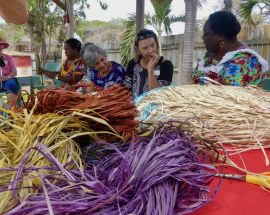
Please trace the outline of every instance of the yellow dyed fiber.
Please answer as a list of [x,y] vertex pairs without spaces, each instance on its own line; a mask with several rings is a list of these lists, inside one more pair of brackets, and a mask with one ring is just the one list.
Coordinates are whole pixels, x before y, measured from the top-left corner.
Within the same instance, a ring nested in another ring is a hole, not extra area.
[[[4,116],[0,115],[0,188],[6,186],[15,179],[16,171],[1,170],[4,168],[18,168],[22,161],[24,155],[30,148],[35,147],[40,143],[44,144],[48,149],[57,159],[61,165],[68,163],[73,157],[77,162],[81,170],[83,166],[80,156],[80,150],[79,148],[72,138],[79,136],[86,135],[90,136],[94,140],[98,140],[98,135],[104,133],[108,134],[108,131],[94,131],[85,126],[85,124],[78,120],[76,116],[79,112],[74,112],[66,116],[49,113],[40,115],[33,115],[33,111],[29,113],[25,110],[20,113],[16,113],[2,108],[0,106],[0,112],[5,112],[9,114],[9,118],[7,120]],[[28,178],[23,178],[17,185],[18,190],[16,192],[21,201],[23,201],[29,193],[36,191],[31,188],[23,188],[26,187],[31,187],[34,185],[39,187],[43,186],[39,177],[35,172],[32,172]],[[26,164],[27,167],[38,167],[51,165],[49,161],[41,154],[37,150],[32,150],[29,155]],[[16,201],[9,190],[5,192],[0,192],[0,214],[3,214],[16,206]],[[48,171],[42,170],[44,171],[39,171],[39,174],[48,174]],[[118,136],[115,132],[110,134]],[[107,123],[102,121],[106,125],[110,127]]]

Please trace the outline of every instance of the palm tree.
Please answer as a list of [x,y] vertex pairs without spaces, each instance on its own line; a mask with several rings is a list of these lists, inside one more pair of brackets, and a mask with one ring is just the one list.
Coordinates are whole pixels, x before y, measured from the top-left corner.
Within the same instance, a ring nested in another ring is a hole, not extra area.
[[243,0],[239,7],[239,15],[242,16],[243,20],[244,20],[249,24],[255,24],[254,20],[253,19],[252,12],[255,7],[258,7],[260,11],[259,11],[262,16],[266,18],[270,15],[270,0]]
[[[182,21],[184,21],[184,16],[170,16],[171,10],[171,6],[172,0],[151,0],[155,13],[154,15],[146,14],[144,20],[145,24],[153,26],[156,30],[157,31],[160,45],[160,49],[161,47],[161,35],[164,29],[167,34],[168,34],[172,32],[170,25],[175,22]],[[124,22],[124,33],[122,37],[120,45],[121,59],[123,65],[127,65],[127,64],[130,59],[130,52],[132,44],[132,41],[134,37],[136,32],[135,20],[135,15],[131,15],[128,20]],[[161,49],[160,52],[161,54]]]
[[158,34],[158,39],[160,43],[160,52],[161,54],[162,34],[162,33],[164,29],[167,34],[170,34],[172,31],[170,27],[170,26],[172,23],[180,21],[184,21],[184,17],[182,16],[172,16],[168,15],[170,14],[172,10],[171,9],[172,1],[174,0],[150,0],[153,6],[155,13],[155,15],[154,16],[150,16],[149,13],[146,17],[146,22],[151,25],[155,28]]
[[225,5],[223,10],[226,11],[231,11],[233,6],[233,1],[231,0],[224,0],[224,5]]
[[185,0],[185,27],[184,38],[183,55],[183,59],[179,59],[179,62],[183,62],[182,64],[182,68],[179,68],[178,80],[176,81],[180,84],[190,84],[192,80],[191,79],[191,73],[193,69],[193,57],[194,39],[196,24],[197,7],[200,6],[203,1],[204,0]]
[[137,32],[142,29],[144,28],[144,12],[145,4],[145,0],[136,0],[136,32]]

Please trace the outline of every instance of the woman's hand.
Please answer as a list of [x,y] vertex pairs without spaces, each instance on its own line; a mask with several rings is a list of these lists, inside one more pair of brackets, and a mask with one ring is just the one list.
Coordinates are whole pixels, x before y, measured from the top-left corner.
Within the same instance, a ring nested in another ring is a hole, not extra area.
[[149,73],[150,72],[152,71],[153,72],[155,67],[157,64],[160,58],[160,56],[159,55],[155,53],[150,60],[147,65],[147,69]]
[[160,56],[156,54],[155,53],[148,63],[147,67],[148,75],[148,86],[150,90],[155,88],[159,87],[159,85],[157,81],[154,73],[154,69],[158,62],[160,58]]
[[91,81],[90,81],[86,83],[86,93],[90,93],[95,91],[95,84]]
[[81,82],[82,77],[83,79],[84,74],[73,74],[70,76],[61,76],[61,75],[57,78],[60,80],[71,85],[77,84],[80,80]]
[[6,80],[4,76],[0,76],[0,82],[6,81]]

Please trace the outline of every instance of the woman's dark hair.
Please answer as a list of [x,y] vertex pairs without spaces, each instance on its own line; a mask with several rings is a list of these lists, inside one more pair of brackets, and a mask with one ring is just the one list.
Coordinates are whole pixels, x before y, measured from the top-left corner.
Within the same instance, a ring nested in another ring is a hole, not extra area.
[[71,38],[65,41],[66,45],[67,44],[73,49],[78,50],[76,51],[80,52],[81,48],[82,45],[80,41],[74,38]]
[[[156,43],[158,55],[159,53],[159,44],[157,36],[152,30],[144,29],[140,30],[136,35],[134,45],[138,48],[139,41],[144,40],[142,39],[154,38],[154,39]],[[138,59],[139,57],[136,52],[135,54],[135,59]]]
[[231,12],[223,11],[219,11],[214,13],[209,16],[208,21],[210,25],[210,27],[214,34],[222,36],[230,40],[234,39],[240,31],[241,30],[241,26],[237,19],[235,15],[234,16]]

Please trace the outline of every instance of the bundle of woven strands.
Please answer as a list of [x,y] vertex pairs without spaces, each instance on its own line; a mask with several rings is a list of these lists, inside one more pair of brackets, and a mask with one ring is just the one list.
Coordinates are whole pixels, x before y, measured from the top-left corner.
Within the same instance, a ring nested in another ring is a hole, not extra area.
[[[95,131],[103,131],[109,128],[102,123],[98,123],[96,119],[99,118],[106,121],[113,129],[119,133],[125,141],[135,135],[135,129],[138,123],[135,119],[137,116],[136,108],[133,103],[131,93],[126,88],[119,86],[113,86],[105,90],[99,92],[93,95],[84,95],[74,92],[67,91],[62,89],[58,90],[43,90],[36,93],[27,106],[27,109],[31,110],[34,106],[36,98],[38,102],[34,110],[34,114],[43,114],[48,112],[62,114],[70,113],[75,110],[80,112],[80,115],[77,114],[78,118],[86,123],[89,127]],[[91,120],[88,116],[94,117],[95,120]]]
[[211,143],[224,144],[233,144],[232,150],[235,151],[235,146],[237,146],[237,153],[248,149],[265,148],[270,146],[270,94],[258,88],[208,85],[207,86],[195,85],[186,85],[184,86],[178,86],[162,88],[152,91],[144,95],[137,99],[137,108],[141,114],[141,119],[144,123],[154,125],[161,121],[178,120],[185,122],[189,122],[191,126],[186,126],[186,129],[193,133],[195,138]]

